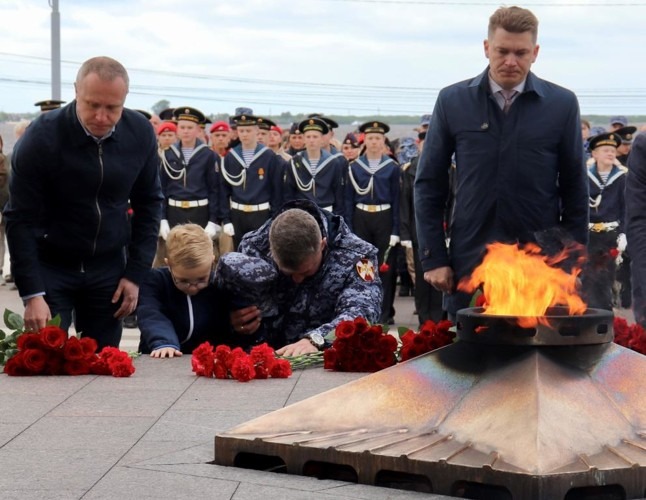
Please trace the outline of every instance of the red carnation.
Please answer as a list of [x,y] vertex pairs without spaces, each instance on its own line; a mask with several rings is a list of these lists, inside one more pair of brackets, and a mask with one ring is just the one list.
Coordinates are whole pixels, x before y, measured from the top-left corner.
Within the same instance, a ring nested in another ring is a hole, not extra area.
[[291,365],[288,360],[284,359],[277,359],[273,364],[270,370],[271,378],[288,378],[292,374],[292,370]]
[[78,338],[74,337],[69,337],[65,343],[63,349],[64,356],[66,360],[80,360],[85,358],[85,353],[82,345]]
[[47,326],[40,329],[39,332],[44,345],[50,348],[55,349],[61,348],[64,344],[68,336],[67,332],[56,326]]
[[196,373],[197,376],[204,376],[209,377],[213,376],[215,357],[212,346],[209,342],[204,342],[195,349],[193,351],[191,361],[192,367],[192,371]]
[[[229,346],[225,345],[218,345],[215,349],[215,358],[219,361],[220,361],[226,364],[226,363],[228,359],[231,354],[231,349]],[[207,341],[206,345],[207,343],[210,346]]]
[[233,366],[236,360],[242,357],[248,357],[248,356],[241,347],[237,347],[230,351],[231,352],[226,362],[226,368],[230,371],[232,371]]
[[609,256],[613,259],[616,259],[620,252],[619,252],[618,248],[611,248],[608,252]]
[[229,374],[227,369],[224,363],[223,362],[216,359],[214,366],[213,375],[218,379],[227,379]]
[[243,355],[235,357],[232,365],[231,372],[232,376],[237,380],[243,382],[247,382],[253,379],[255,374],[255,368],[251,359],[249,356],[243,353]]
[[390,267],[387,263],[383,262],[379,267],[379,272],[382,273],[386,273],[389,271]]
[[97,375],[111,375],[111,371],[106,359],[98,357],[90,364],[90,373]]
[[112,376],[117,377],[128,377],[135,372],[135,368],[130,357],[128,355],[127,359],[122,359],[113,361],[110,365],[111,372]]
[[275,355],[274,351],[267,343],[263,343],[263,344],[253,347],[250,352],[250,355],[255,365],[267,365],[268,369],[275,360]]

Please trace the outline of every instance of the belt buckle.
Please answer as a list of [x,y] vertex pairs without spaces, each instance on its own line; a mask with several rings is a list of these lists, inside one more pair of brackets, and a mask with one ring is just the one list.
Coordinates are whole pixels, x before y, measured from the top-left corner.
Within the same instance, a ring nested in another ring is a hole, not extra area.
[[190,201],[182,200],[180,203],[181,208],[188,209],[186,208],[190,208]]
[[605,227],[604,223],[598,222],[600,223],[593,223],[592,228],[591,228],[593,232],[603,232],[605,228]]
[[243,206],[242,204],[243,210],[243,212],[247,212],[247,213],[252,211],[252,206],[250,205],[244,204]]
[[376,212],[377,210],[377,206],[375,205],[367,205],[368,211],[369,212]]

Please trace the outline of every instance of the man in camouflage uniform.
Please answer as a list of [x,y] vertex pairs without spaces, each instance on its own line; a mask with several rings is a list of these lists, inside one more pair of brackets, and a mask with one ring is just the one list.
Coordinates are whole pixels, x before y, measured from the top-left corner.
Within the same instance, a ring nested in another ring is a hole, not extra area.
[[371,322],[377,322],[381,311],[382,294],[381,285],[377,270],[377,251],[375,247],[353,235],[341,217],[322,210],[309,200],[295,200],[284,205],[280,213],[257,230],[247,234],[241,242],[240,253],[232,252],[221,257],[216,274],[221,285],[233,294],[233,306],[243,307],[231,314],[232,325],[237,332],[258,336],[258,342],[267,341],[274,347],[279,355],[292,356],[316,351],[324,347],[323,338],[342,321],[362,317]]

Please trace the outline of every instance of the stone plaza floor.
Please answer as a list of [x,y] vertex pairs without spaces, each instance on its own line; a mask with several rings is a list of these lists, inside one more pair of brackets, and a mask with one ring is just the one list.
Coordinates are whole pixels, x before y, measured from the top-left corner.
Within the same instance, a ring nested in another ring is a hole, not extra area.
[[[163,499],[204,498],[229,500],[278,499],[292,500],[448,498],[440,496],[336,481],[213,465],[215,434],[257,417],[349,382],[365,375],[323,371],[322,367],[297,370],[289,379],[271,379],[242,383],[231,380],[214,380],[195,377],[191,371],[190,356],[160,360],[143,356],[135,360],[136,372],[130,379],[101,376],[53,377],[9,377],[0,373],[0,499]],[[22,313],[22,305],[16,291],[5,285],[0,287],[0,308]],[[416,326],[411,297],[397,299],[397,323]],[[123,350],[136,350],[139,330],[124,330]]]

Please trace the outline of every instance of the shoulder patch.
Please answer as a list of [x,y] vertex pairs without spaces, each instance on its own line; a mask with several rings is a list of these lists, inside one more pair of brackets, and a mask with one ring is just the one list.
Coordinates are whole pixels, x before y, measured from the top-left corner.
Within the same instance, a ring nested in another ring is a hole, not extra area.
[[366,258],[362,258],[357,262],[355,267],[360,278],[365,281],[374,281],[375,277],[375,273],[374,266],[371,260]]

